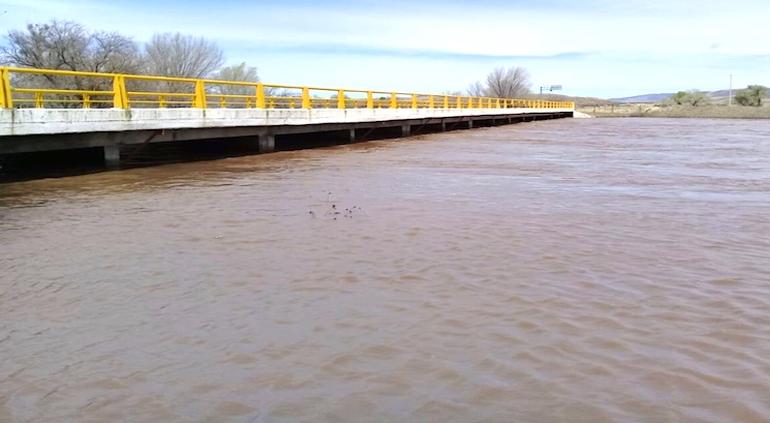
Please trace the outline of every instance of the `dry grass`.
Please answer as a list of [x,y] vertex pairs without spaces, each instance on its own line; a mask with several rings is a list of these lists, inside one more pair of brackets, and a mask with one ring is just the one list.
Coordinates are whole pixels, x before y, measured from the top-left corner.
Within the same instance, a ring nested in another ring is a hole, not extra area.
[[676,106],[653,104],[613,104],[615,105],[589,106],[577,107],[578,111],[598,117],[659,117],[682,118],[733,118],[756,119],[770,119],[770,106],[754,107],[714,105],[697,107],[689,106]]

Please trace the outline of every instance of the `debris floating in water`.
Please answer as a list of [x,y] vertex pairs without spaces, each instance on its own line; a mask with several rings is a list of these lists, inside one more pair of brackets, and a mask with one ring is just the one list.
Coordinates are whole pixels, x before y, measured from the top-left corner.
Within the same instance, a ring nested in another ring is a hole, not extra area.
[[[358,213],[363,212],[362,208],[356,205],[350,206],[352,207],[342,209],[342,207],[338,208],[336,203],[337,202],[333,201],[332,192],[326,192],[327,198],[327,203],[329,203],[329,207],[326,211],[322,216],[331,218],[331,219],[336,221],[338,217],[342,217],[346,218],[351,219]],[[315,210],[309,210],[308,215],[314,218],[316,218],[321,214],[317,214]]]

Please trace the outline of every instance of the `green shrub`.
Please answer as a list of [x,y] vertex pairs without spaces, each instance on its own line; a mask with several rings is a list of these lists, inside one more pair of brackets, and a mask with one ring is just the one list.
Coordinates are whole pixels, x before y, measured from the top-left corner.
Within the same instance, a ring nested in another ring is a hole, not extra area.
[[686,105],[696,107],[701,106],[708,105],[710,101],[709,97],[704,93],[700,91],[696,90],[691,90],[686,92],[684,91],[680,91],[675,94],[670,98],[672,102],[677,105]]
[[759,85],[751,85],[737,93],[735,97],[735,101],[740,105],[745,106],[749,106],[758,107],[762,105],[762,100],[767,94],[767,88],[763,86]]

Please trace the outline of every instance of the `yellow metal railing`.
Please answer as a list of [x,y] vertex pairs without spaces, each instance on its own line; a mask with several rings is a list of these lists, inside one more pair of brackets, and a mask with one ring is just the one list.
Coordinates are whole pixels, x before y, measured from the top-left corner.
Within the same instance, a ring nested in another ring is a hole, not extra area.
[[[550,101],[535,99],[514,99],[427,94],[269,84],[250,82],[124,74],[117,74],[26,68],[0,67],[0,108],[135,108],[210,108],[311,109],[319,108],[342,109],[366,108],[371,109],[423,108],[438,109],[468,109],[483,108],[500,109],[517,108],[540,109],[574,109],[574,103],[567,101]],[[77,88],[52,88],[50,87],[73,87]]]

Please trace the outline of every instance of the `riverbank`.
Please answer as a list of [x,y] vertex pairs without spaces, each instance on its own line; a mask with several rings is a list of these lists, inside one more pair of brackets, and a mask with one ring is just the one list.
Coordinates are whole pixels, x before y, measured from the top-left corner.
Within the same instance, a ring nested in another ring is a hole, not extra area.
[[770,119],[770,107],[751,107],[718,105],[694,107],[690,106],[675,106],[652,104],[614,104],[610,105],[577,107],[577,111],[597,117],[636,117],[681,118],[719,118],[742,119]]

